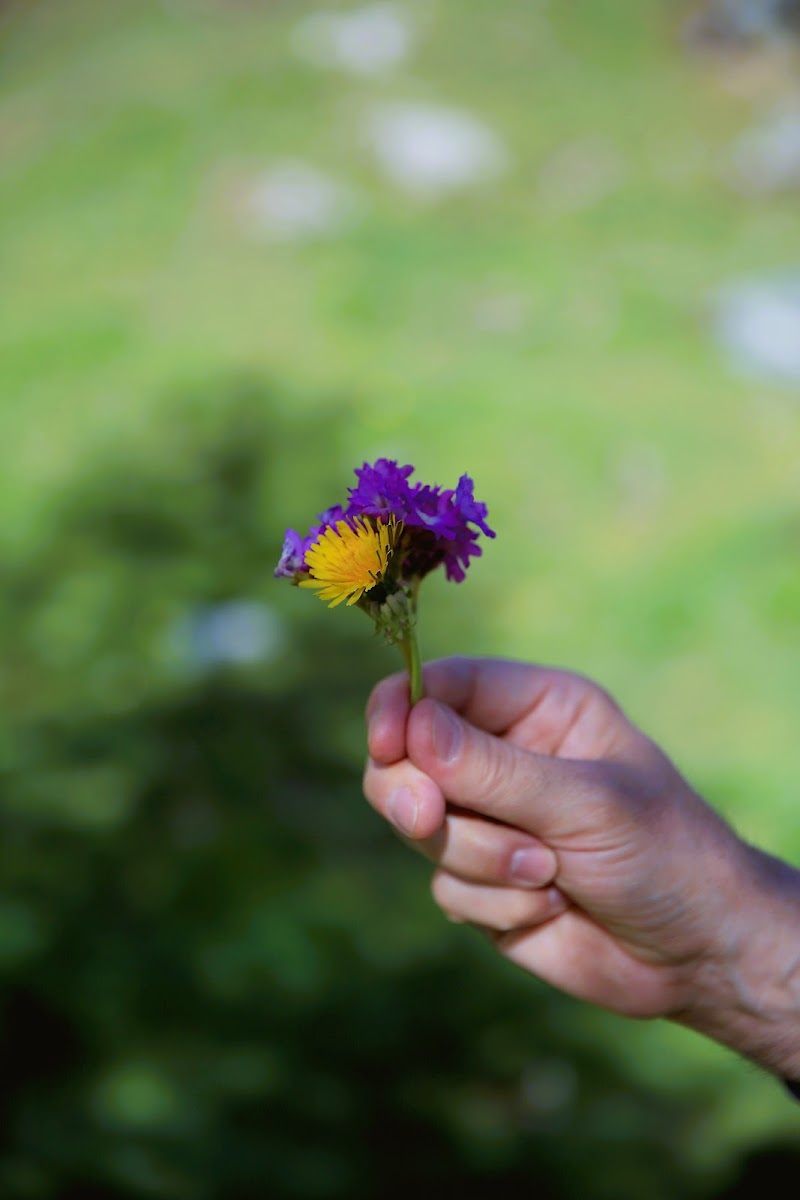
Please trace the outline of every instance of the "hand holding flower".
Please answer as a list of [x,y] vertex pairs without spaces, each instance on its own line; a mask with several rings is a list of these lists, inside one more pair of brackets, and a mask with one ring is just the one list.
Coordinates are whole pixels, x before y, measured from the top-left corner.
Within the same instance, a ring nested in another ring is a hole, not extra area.
[[570,994],[633,1017],[668,1017],[705,1033],[777,1073],[800,1080],[800,958],[796,934],[800,920],[800,872],[746,844],[690,787],[658,747],[635,727],[601,688],[572,673],[505,661],[454,659],[431,664],[426,670],[428,697],[410,712],[400,677],[379,683],[368,705],[370,758],[365,775],[365,793],[372,805],[438,866],[433,882],[434,898],[450,917],[487,928],[501,954]]

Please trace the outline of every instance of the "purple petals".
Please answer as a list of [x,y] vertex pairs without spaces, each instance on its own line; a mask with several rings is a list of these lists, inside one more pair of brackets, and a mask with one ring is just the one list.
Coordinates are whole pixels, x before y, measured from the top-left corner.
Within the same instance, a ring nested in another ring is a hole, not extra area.
[[310,546],[314,544],[325,529],[332,527],[345,518],[344,511],[340,505],[334,505],[318,515],[318,523],[312,526],[305,538],[292,528],[286,530],[282,552],[274,573],[276,578],[294,578],[299,573],[306,572],[305,555]]
[[429,530],[440,538],[450,536],[456,531],[458,516],[451,502],[454,493],[450,490],[444,492],[439,488],[426,485],[417,485],[414,495],[414,515],[412,523]]
[[462,474],[455,490],[408,482],[414,469],[411,465],[399,466],[396,461],[383,458],[355,470],[357,485],[349,490],[349,500],[345,509],[338,505],[326,510],[304,539],[294,530],[287,530],[282,554],[274,575],[292,578],[308,569],[305,565],[305,553],[324,530],[343,520],[351,521],[358,516],[387,520],[390,516],[403,523],[404,533],[395,558],[395,578],[404,583],[424,576],[443,563],[448,580],[461,582],[472,558],[481,554],[478,538],[481,533],[493,538],[496,534],[487,524],[488,506],[475,500],[472,477]]
[[486,523],[488,509],[486,505],[474,500],[474,485],[472,479],[465,474],[460,477],[455,494],[455,504],[463,521],[475,524],[488,537],[493,538],[497,535]]
[[481,556],[482,551],[477,542],[478,534],[470,530],[465,530],[456,538],[449,540],[444,549],[444,561],[447,579],[456,582],[461,582],[465,577],[465,573],[471,558]]
[[293,578],[296,573],[303,569],[303,562],[305,550],[304,545],[304,540],[298,532],[290,528],[286,532],[281,555],[274,572],[275,578]]
[[304,554],[326,529],[335,527],[338,522],[346,519],[343,508],[339,505],[333,505],[318,516],[318,523],[311,527],[307,536],[304,540],[303,554]]
[[406,481],[414,469],[410,464],[400,468],[395,461],[381,458],[372,466],[366,463],[355,471],[358,481],[357,487],[349,489],[348,515],[367,515],[387,517],[393,513],[398,519],[407,520],[411,510],[412,490]]

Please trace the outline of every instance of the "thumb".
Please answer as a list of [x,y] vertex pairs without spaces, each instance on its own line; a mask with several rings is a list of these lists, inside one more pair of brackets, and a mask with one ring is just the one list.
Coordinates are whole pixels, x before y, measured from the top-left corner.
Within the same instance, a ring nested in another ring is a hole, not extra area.
[[410,760],[437,784],[450,802],[543,837],[556,837],[574,828],[576,807],[585,811],[599,782],[592,762],[556,758],[527,751],[508,741],[479,729],[464,720],[449,708],[430,699],[423,699],[412,708],[407,725],[407,749]]

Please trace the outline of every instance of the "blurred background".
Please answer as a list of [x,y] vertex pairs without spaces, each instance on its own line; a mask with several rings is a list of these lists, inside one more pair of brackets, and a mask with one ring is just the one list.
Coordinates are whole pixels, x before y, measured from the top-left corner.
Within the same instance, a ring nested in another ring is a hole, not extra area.
[[745,836],[800,863],[797,724],[800,711],[800,6],[787,0],[583,0],[408,0],[352,6],[283,0],[0,0],[0,661],[0,1196],[5,1200],[313,1200],[534,1191],[543,1200],[729,1200],[760,1195],[800,1160],[798,1112],[775,1081],[684,1029],[620,1020],[563,997],[498,960],[474,931],[447,925],[428,896],[428,868],[407,853],[360,798],[364,703],[374,681],[400,664],[362,618],[272,580],[286,524],[305,529],[321,509],[344,498],[356,465],[382,455],[415,463],[419,478],[449,487],[468,471],[498,533],[461,588],[431,577],[423,594],[422,653],[503,654],[573,667],[599,678]]

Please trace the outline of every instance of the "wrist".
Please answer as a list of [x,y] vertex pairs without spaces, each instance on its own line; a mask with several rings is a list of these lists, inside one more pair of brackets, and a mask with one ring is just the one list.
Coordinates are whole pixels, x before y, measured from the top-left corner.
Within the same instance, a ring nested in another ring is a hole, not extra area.
[[712,950],[703,958],[694,976],[691,1003],[674,1019],[710,1037],[786,1080],[800,1081],[800,872],[754,847],[739,842],[740,854],[734,856],[726,905],[726,917],[719,924]]

